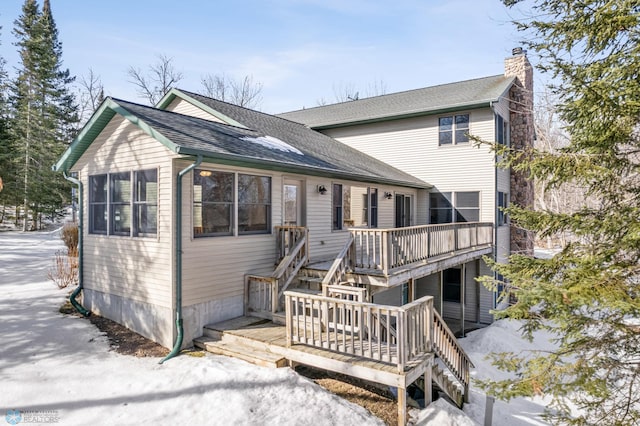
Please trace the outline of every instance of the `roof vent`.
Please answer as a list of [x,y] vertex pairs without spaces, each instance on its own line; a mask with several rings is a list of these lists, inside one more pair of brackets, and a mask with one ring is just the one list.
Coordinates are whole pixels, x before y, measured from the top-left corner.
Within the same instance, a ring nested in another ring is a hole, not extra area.
[[521,48],[523,47],[516,47],[512,49],[512,56],[516,56],[525,53],[525,51]]

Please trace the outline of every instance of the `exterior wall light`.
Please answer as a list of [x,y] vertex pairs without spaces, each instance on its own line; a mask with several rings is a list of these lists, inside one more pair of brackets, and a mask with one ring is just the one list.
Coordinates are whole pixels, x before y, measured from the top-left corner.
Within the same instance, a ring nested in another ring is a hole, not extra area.
[[327,190],[328,189],[324,186],[326,185],[318,185],[317,188],[317,192],[321,194],[322,195],[326,194]]
[[385,192],[384,195],[385,198],[389,200],[393,198],[393,196],[392,192]]

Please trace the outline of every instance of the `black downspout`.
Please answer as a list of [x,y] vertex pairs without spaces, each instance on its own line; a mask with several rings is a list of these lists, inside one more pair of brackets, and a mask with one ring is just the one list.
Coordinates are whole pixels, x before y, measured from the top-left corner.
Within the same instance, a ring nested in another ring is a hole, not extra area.
[[175,212],[176,216],[175,225],[176,226],[175,235],[176,264],[175,279],[176,303],[175,302],[177,337],[174,346],[170,353],[158,363],[161,364],[170,359],[178,355],[182,346],[184,330],[183,329],[182,306],[182,179],[184,175],[200,165],[203,159],[201,155],[198,155],[196,161],[192,164],[178,173],[176,183],[176,207]]
[[83,185],[80,180],[70,176],[63,172],[64,178],[78,186],[78,203],[79,207],[78,228],[78,286],[72,293],[69,298],[70,302],[77,311],[82,315],[86,317],[90,316],[91,312],[84,308],[76,299],[77,297],[83,289]]

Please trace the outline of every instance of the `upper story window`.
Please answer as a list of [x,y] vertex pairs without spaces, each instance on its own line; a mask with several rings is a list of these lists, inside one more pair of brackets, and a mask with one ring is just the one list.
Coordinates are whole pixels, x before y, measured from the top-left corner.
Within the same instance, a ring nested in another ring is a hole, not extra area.
[[[269,233],[271,229],[271,178],[269,177],[235,173],[196,169],[193,180],[193,224],[195,237],[218,236],[239,235],[263,233]],[[237,227],[234,220],[237,216]]]
[[505,120],[504,120],[502,116],[496,113],[496,142],[508,146],[509,144],[509,123]]
[[469,131],[469,114],[462,114],[458,115],[454,115],[442,117],[439,118],[439,145],[453,145],[457,144],[468,143],[469,139],[468,135]]
[[131,236],[152,236],[157,234],[157,169],[150,170],[94,175],[89,177],[89,234],[97,234]]
[[454,192],[430,193],[430,224],[458,222],[477,222],[480,218],[480,193],[476,191],[470,192]]

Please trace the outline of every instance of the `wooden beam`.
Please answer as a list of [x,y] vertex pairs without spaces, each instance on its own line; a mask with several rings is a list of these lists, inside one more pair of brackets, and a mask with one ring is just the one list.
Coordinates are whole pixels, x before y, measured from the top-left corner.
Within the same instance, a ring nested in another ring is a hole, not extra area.
[[398,415],[398,425],[403,426],[407,424],[407,405],[406,392],[406,388],[398,387],[397,390]]

